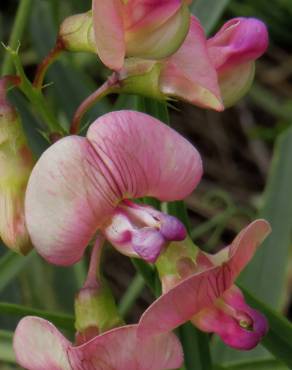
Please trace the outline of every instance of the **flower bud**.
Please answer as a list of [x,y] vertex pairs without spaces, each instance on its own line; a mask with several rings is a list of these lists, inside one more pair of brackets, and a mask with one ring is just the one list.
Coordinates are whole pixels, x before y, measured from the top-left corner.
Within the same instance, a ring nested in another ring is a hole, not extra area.
[[59,35],[59,39],[62,43],[64,48],[69,51],[96,52],[96,48],[95,44],[93,28],[92,12],[90,11],[88,12],[74,15],[66,18],[62,23],[60,27]]
[[139,94],[143,96],[149,97],[160,100],[166,100],[166,96],[160,91],[160,82],[159,82],[161,71],[161,62],[149,61],[145,60],[136,58],[130,58],[125,61],[124,68],[118,74],[119,85],[118,92],[129,94]]
[[161,59],[172,54],[179,48],[186,36],[189,28],[190,20],[190,13],[186,1],[168,0],[161,4],[158,1],[151,4],[144,0],[132,0],[126,1],[120,0],[114,1],[110,0],[106,2],[98,0],[93,0],[93,4],[92,11],[71,16],[65,19],[61,25],[59,33],[59,39],[67,51],[74,51],[95,52],[106,66],[114,70],[120,70],[124,63],[126,57],[134,57],[148,59]]
[[268,46],[268,34],[266,25],[258,19],[254,18],[248,18],[240,17],[232,19],[225,23],[219,31],[211,38],[207,41],[208,51],[213,64],[216,69],[218,76],[219,84],[223,101],[225,107],[229,107],[233,105],[247,93],[254,79],[255,66],[255,62],[266,50]]
[[109,288],[108,288],[103,281],[101,286],[97,283],[93,286],[86,286],[80,290],[75,299],[75,311],[76,319],[75,326],[77,331],[76,338],[77,344],[81,344],[89,340],[97,335],[113,328],[121,325],[122,321],[118,314],[114,299]]
[[32,247],[28,232],[26,227],[24,213],[24,197],[27,184],[34,162],[31,150],[28,146],[21,124],[20,118],[17,112],[11,104],[6,100],[6,85],[9,80],[4,78],[0,82],[0,170],[1,174],[0,181],[0,234],[3,241],[7,246],[16,252],[23,254],[27,254]]

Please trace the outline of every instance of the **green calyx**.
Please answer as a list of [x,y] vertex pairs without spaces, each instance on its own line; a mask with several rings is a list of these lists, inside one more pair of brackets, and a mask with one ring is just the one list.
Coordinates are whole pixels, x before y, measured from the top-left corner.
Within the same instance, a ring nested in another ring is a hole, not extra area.
[[101,333],[123,324],[123,322],[118,313],[114,299],[109,288],[103,282],[101,287],[87,287],[80,290],[75,300],[75,311],[76,319],[75,324],[76,330],[80,333],[86,332],[90,328],[97,328],[98,333]]
[[150,61],[134,58],[130,58],[126,59],[125,66],[118,76],[119,82],[119,86],[117,89],[119,93],[134,94],[138,94],[146,97],[150,97],[159,100],[166,100],[165,95],[161,93],[159,83],[160,76],[162,64],[154,61]]
[[243,96],[247,94],[253,82],[255,73],[255,61],[244,63],[230,69],[219,74],[219,84],[224,105],[225,108],[231,107],[239,101]]
[[161,280],[165,277],[175,276],[180,277],[180,265],[188,263],[192,265],[196,265],[196,259],[198,251],[198,248],[192,241],[188,236],[184,241],[178,242],[171,242],[164,253],[162,253],[156,263],[159,274]]
[[76,52],[89,52],[96,53],[96,49],[94,36],[93,25],[92,11],[87,11],[89,12],[74,15],[67,18],[61,24],[58,37],[61,42],[66,50]]

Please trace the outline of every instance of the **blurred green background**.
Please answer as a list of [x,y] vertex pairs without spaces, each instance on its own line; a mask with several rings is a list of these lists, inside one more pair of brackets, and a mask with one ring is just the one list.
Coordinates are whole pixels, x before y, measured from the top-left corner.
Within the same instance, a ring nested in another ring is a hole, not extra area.
[[[269,3],[263,0],[226,1],[193,1],[193,12],[200,17],[209,35],[227,19],[238,16],[255,16],[265,21],[270,32],[270,46],[268,52],[257,63],[255,83],[247,96],[234,107],[220,114],[177,102],[170,110],[171,125],[196,145],[203,157],[205,174],[199,188],[186,201],[191,221],[193,239],[206,250],[214,252],[230,241],[240,229],[259,214],[268,218],[272,223],[274,232],[254,261],[243,274],[240,282],[267,304],[291,318],[292,259],[291,254],[292,204],[292,103],[292,0],[279,0]],[[52,267],[43,261],[34,253],[25,258],[17,257],[1,246],[0,271],[0,301],[20,304],[38,309],[72,314],[74,295],[81,286],[86,272],[87,257],[77,265],[69,268]],[[63,55],[50,69],[46,81],[49,85],[45,90],[47,101],[64,127],[68,126],[74,112],[82,100],[101,84],[108,74],[95,55],[79,53]],[[33,78],[37,65],[54,45],[59,24],[66,16],[88,10],[91,0],[29,0],[30,5],[21,39],[20,53],[27,76]],[[128,259],[108,248],[104,263],[104,271],[119,301],[134,277],[134,268]],[[13,91],[9,96],[21,113],[30,144],[37,157],[48,145],[41,132],[42,121],[20,93]],[[14,368],[14,358],[11,347],[11,334],[19,319],[19,315],[13,315],[13,307],[0,304],[0,370]],[[109,110],[137,107],[137,96],[113,96],[98,103],[86,116],[85,124]],[[19,1],[9,0],[0,3],[0,39],[7,45],[13,27]],[[272,356],[260,348],[250,353],[236,353],[215,342],[213,354],[217,363],[232,361],[238,358],[248,360],[253,356],[258,359],[265,359]],[[134,323],[153,298],[151,292],[144,288],[127,318]],[[0,66],[6,57],[5,50],[0,48]],[[5,61],[6,72],[13,73],[13,66]],[[144,100],[145,106],[153,104],[148,100]]]

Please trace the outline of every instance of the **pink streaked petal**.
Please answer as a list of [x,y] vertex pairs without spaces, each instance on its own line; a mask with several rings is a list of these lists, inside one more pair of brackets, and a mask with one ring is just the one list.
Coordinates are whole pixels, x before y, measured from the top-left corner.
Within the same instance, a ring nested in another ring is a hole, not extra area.
[[104,178],[88,141],[84,138],[73,136],[60,140],[48,149],[40,158],[33,170],[27,188],[25,204],[26,222],[33,243],[39,253],[46,259],[54,264],[69,265],[79,260],[97,228],[108,216],[113,210],[113,203],[116,199],[109,185]]
[[74,263],[80,259],[87,245],[97,230],[109,222],[115,208],[123,198],[132,197],[154,196],[163,201],[179,200],[191,193],[201,178],[202,166],[200,155],[192,145],[173,130],[155,119],[143,113],[128,111],[108,113],[91,125],[87,135],[88,139],[75,136],[64,138],[53,145],[42,155],[31,174],[27,189],[25,204],[26,221],[32,241],[39,253],[51,263],[66,265]]
[[71,344],[51,323],[43,319],[35,317],[26,317],[19,322],[14,335],[13,346],[18,364],[29,370],[73,370],[69,362],[67,352]]
[[122,5],[120,0],[92,0],[93,22],[95,40],[98,54],[103,63],[108,67],[114,70],[120,70],[123,65],[126,49],[124,35],[124,30],[122,12]]
[[258,247],[271,232],[271,228],[270,223],[263,219],[258,219],[249,224],[246,228],[241,231],[229,247],[229,259],[227,263],[230,268],[234,281],[244,268],[250,261],[255,253]]
[[224,269],[217,267],[200,273],[195,274],[180,283],[157,299],[144,313],[141,318],[139,324],[139,336],[144,337],[155,335],[159,333],[170,331],[187,321],[202,309],[211,305],[232,283],[230,276],[228,277],[227,272],[224,277]]
[[179,97],[194,104],[204,107],[208,107],[217,110],[222,110],[223,108],[218,84],[217,75],[209,57],[204,31],[198,20],[192,16],[189,32],[184,42],[177,52],[170,57],[166,62],[161,74],[160,83],[162,91],[167,94]]
[[252,222],[239,233],[230,245],[222,249],[217,253],[213,255],[200,251],[197,261],[199,268],[201,264],[209,267],[207,259],[212,266],[228,265],[234,281],[237,277],[252,258],[259,246],[270,233],[271,229],[270,223],[263,219],[259,219]]
[[210,38],[207,43],[210,57],[216,69],[220,71],[239,64],[257,59],[265,52],[268,46],[268,33],[265,24],[260,20],[253,18],[234,18],[225,23],[220,30],[216,33],[214,37]]
[[[253,309],[247,305],[241,292],[236,286],[234,286],[227,291],[226,291],[220,299],[225,303],[210,307],[203,310],[192,318],[191,322],[201,330],[207,332],[213,332],[219,335],[226,344],[234,348],[242,350],[249,350],[255,347],[267,332],[268,326],[266,318],[259,312]],[[242,326],[244,321],[247,326],[246,328]]]
[[132,325],[114,329],[93,339],[89,342],[79,347],[72,347],[69,352],[70,361],[79,369],[82,363],[82,370],[102,369],[121,370],[119,369],[136,370],[161,370],[172,369],[180,367],[183,361],[182,349],[178,340],[174,334],[169,333],[150,338],[142,341],[137,338],[137,325]]
[[[148,308],[142,316],[139,325],[139,332],[143,335],[152,335],[155,333],[166,332],[171,330],[189,320],[201,310],[212,305],[216,299],[220,297],[226,290],[230,288],[234,281],[248,262],[249,262],[259,245],[271,230],[269,223],[264,220],[256,220],[240,232],[231,245],[214,256],[208,255],[202,253],[198,262],[202,261],[204,267],[212,265],[215,267],[196,273],[182,281],[159,298]],[[197,270],[200,271],[200,265]]]
[[154,28],[158,27],[172,17],[181,6],[181,0],[164,0],[160,1],[152,0],[130,0],[124,7],[123,13],[124,17],[125,24],[125,28],[127,31],[136,32],[143,28],[146,32],[148,28]]
[[202,165],[201,158],[197,150],[186,140],[173,130],[158,120],[148,115],[138,112],[125,110],[106,114],[95,121],[88,130],[87,137],[97,154],[111,174],[122,197],[127,198],[139,198],[145,196],[152,196],[163,201],[169,201],[182,199],[192,192],[200,180],[202,173]]

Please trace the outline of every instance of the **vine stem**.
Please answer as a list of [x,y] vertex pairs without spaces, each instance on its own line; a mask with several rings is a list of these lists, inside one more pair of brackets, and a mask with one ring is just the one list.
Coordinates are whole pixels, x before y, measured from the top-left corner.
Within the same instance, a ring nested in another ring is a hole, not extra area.
[[45,76],[48,69],[56,60],[64,50],[64,44],[62,40],[58,39],[55,46],[54,47],[38,66],[34,80],[33,85],[36,89],[40,90],[42,89]]
[[86,280],[82,289],[87,288],[92,288],[97,286],[98,287],[100,283],[100,262],[102,249],[104,242],[104,237],[103,237],[99,235],[96,240],[91,253],[90,262],[87,276]]
[[[23,33],[29,16],[32,3],[32,0],[20,0],[15,19],[13,27],[9,41],[9,45],[12,49],[16,49],[20,41],[21,37]],[[1,73],[1,75],[6,75],[12,73],[13,62],[10,54],[6,53],[4,57]]]
[[100,86],[97,90],[87,97],[80,105],[76,111],[74,115],[71,123],[70,132],[73,135],[78,134],[80,127],[81,120],[84,115],[95,103],[107,95],[111,93],[116,92],[119,87],[119,81],[117,73],[113,73],[105,82],[104,84]]
[[49,129],[49,135],[59,133],[63,135],[64,131],[59,124],[54,115],[48,107],[46,103],[45,97],[43,96],[42,91],[35,88],[26,76],[20,58],[18,54],[18,50],[14,50],[10,47],[6,47],[7,52],[8,52],[15,67],[17,74],[20,78],[21,82],[18,86],[19,88],[38,111],[41,116],[46,123]]

